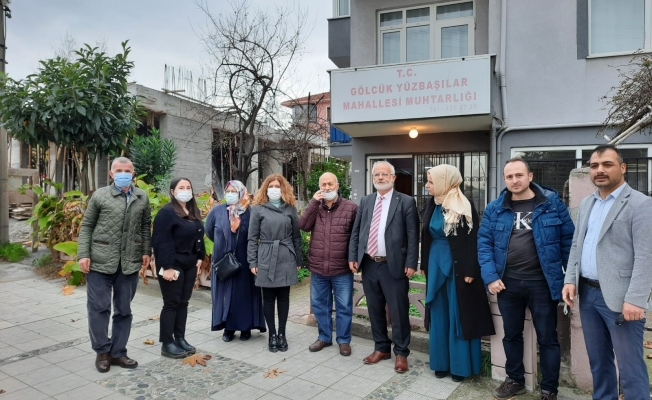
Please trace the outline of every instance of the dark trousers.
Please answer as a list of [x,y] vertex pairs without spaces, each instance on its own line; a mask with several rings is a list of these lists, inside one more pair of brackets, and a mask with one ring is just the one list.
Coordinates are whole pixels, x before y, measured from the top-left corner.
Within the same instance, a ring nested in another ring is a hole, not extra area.
[[[406,276],[396,279],[390,272],[386,262],[376,262],[365,257],[362,262],[362,279],[372,331],[372,336],[375,343],[375,350],[386,353],[390,353],[392,341],[394,345],[394,354],[407,357],[410,352],[408,348],[411,338],[411,327],[409,321],[409,301],[408,297],[409,281]],[[392,324],[392,340],[388,335],[386,312],[386,305],[388,305]]]
[[[109,353],[114,358],[122,357],[127,355],[126,346],[129,338],[133,316],[131,312],[130,304],[135,295],[138,282],[138,274],[123,275],[120,265],[114,274],[105,274],[92,270],[86,275],[87,289],[87,302],[89,333],[93,350],[99,354]],[[111,304],[113,299],[112,331],[110,339],[108,335],[109,319],[111,315]]]
[[580,282],[579,289],[579,306],[583,332],[593,379],[593,399],[608,400],[615,400],[619,399],[618,380],[614,358],[617,362],[623,393],[626,400],[648,400],[650,396],[649,377],[644,359],[643,342],[645,319],[636,321],[625,321],[621,326],[615,325],[620,312],[611,311],[605,303],[601,290]]
[[264,315],[270,335],[275,335],[277,332],[275,325],[275,304],[277,304],[279,321],[278,330],[278,334],[285,334],[286,325],[289,313],[289,301],[290,287],[289,287],[263,288],[262,287],[264,308]]
[[540,365],[542,374],[541,389],[557,394],[561,357],[560,347],[556,330],[557,324],[557,311],[558,301],[552,300],[547,280],[520,280],[506,277],[502,280],[506,289],[497,294],[497,301],[503,320],[505,334],[503,344],[506,357],[505,369],[508,377],[520,384],[525,385],[523,357],[524,351],[523,333],[526,307],[530,309],[532,316],[539,346]]
[[163,343],[173,343],[175,338],[184,338],[186,327],[188,303],[189,304],[197,274],[197,269],[196,265],[186,266],[175,265],[174,268],[180,272],[177,280],[170,281],[163,279],[160,275],[158,280],[163,299],[163,307],[160,316],[160,332],[159,341]]

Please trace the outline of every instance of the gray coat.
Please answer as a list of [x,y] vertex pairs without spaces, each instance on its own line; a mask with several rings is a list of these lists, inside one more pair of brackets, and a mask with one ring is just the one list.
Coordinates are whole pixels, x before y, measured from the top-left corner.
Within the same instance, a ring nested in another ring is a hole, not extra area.
[[[626,185],[608,212],[599,236],[596,256],[598,277],[605,302],[609,309],[621,313],[623,302],[627,302],[636,306],[649,309],[649,301],[652,284],[652,247],[649,242],[652,235],[652,199]],[[564,283],[578,285],[581,269],[581,259],[584,241],[586,235],[589,216],[595,201],[592,195],[583,200],[580,206]]]
[[301,237],[298,222],[297,211],[295,207],[289,206],[284,203],[278,208],[268,202],[268,203],[251,207],[251,214],[249,228],[247,258],[251,268],[257,267],[258,271],[256,279],[256,286],[263,287],[284,287],[298,284],[297,267],[302,265]]

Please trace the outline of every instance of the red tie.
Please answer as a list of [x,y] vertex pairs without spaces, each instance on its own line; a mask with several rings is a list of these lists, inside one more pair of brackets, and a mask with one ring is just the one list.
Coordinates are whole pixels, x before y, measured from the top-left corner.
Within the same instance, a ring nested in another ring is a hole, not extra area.
[[378,196],[378,200],[375,207],[373,214],[372,219],[369,236],[367,249],[367,253],[371,256],[376,256],[378,249],[378,232],[381,219],[382,209],[382,202],[384,198],[383,196]]

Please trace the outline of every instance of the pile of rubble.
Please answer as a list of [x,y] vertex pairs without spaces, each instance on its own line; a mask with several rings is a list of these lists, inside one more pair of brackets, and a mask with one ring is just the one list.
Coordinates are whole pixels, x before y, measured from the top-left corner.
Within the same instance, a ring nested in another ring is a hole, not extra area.
[[11,203],[9,207],[9,214],[11,218],[18,220],[26,220],[32,216],[32,210],[33,206],[32,203]]

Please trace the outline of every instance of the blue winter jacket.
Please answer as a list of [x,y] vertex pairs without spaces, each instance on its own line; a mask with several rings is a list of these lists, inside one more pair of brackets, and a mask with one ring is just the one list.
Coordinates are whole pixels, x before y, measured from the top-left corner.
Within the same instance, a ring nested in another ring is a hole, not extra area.
[[[574,230],[574,226],[566,206],[558,196],[554,189],[531,183],[530,188],[535,192],[535,209],[532,216],[532,230],[539,260],[553,299],[557,300],[561,298],[565,270],[569,256]],[[503,277],[514,219],[514,213],[511,207],[511,193],[505,188],[496,200],[492,201],[485,209],[478,233],[478,255],[482,276],[485,286]]]

